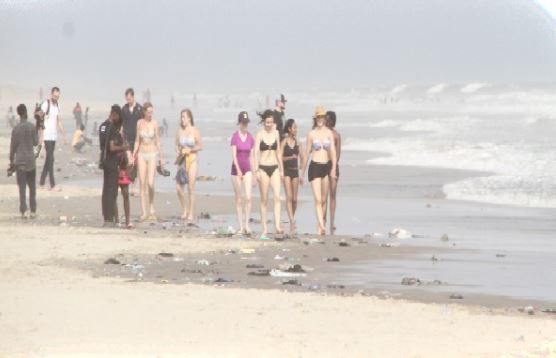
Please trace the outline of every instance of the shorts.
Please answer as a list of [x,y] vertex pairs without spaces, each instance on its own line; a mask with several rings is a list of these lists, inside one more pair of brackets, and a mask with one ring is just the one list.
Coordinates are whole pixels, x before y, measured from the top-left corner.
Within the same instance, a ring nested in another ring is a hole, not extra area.
[[322,163],[311,161],[309,166],[308,173],[308,178],[309,182],[313,181],[315,179],[319,178],[323,178],[328,177],[331,169],[331,161],[330,161],[326,163]]
[[[251,171],[251,167],[249,162],[245,163],[241,162],[243,161],[238,161],[238,164],[241,171],[244,176],[246,173]],[[238,174],[235,166],[232,162],[231,171],[231,175],[233,176],[237,176]]]
[[299,176],[299,171],[297,167],[290,168],[286,167],[284,169],[284,176],[287,177],[285,176],[292,178],[292,179],[300,177]]
[[132,183],[132,182],[129,176],[128,175],[127,169],[121,169],[119,170],[118,183],[120,185],[128,185]]

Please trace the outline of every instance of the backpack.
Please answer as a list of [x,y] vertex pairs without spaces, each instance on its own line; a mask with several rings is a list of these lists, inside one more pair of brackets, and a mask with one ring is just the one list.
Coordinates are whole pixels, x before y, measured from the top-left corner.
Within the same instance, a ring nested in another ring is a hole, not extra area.
[[50,111],[50,100],[47,100],[47,107],[45,112],[42,111],[42,104],[37,103],[35,107],[34,117],[36,122],[36,129],[39,130],[44,130],[45,128],[44,123],[45,117],[49,115]]
[[109,134],[112,127],[111,123],[108,120],[104,122],[99,126],[99,146],[101,150],[100,155],[99,161],[98,165],[99,169],[104,169],[104,163],[106,159],[107,153],[108,140],[107,139]]

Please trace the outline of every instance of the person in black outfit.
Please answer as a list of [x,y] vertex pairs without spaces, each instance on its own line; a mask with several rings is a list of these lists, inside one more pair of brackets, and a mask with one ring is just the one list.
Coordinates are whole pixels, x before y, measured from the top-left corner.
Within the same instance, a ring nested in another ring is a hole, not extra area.
[[20,118],[20,123],[16,125],[12,131],[9,157],[10,159],[10,170],[16,172],[17,182],[19,187],[20,209],[20,213],[24,219],[28,209],[26,201],[26,190],[29,186],[29,204],[31,213],[29,217],[34,218],[36,214],[37,203],[36,202],[36,168],[34,146],[38,146],[38,135],[34,124],[27,120],[27,109],[24,104],[20,104],[17,108],[17,112]]
[[282,157],[284,172],[284,185],[286,193],[287,210],[290,223],[290,232],[295,234],[296,228],[295,215],[297,207],[297,203],[299,183],[299,163],[303,161],[303,156],[304,150],[297,138],[298,129],[294,119],[289,119],[285,122],[284,131],[285,139],[282,140]]
[[104,148],[103,161],[104,178],[102,196],[102,210],[104,218],[104,226],[113,226],[115,221],[115,208],[118,191],[119,161],[119,153],[129,150],[128,143],[124,144],[123,138],[120,133],[122,126],[122,111],[120,105],[113,105],[111,109],[110,118],[110,123],[104,123],[99,130],[101,134],[104,128],[103,141],[101,138],[101,148]]
[[131,150],[133,153],[133,149],[136,138],[136,132],[137,124],[138,120],[142,118],[142,112],[143,114],[142,106],[136,102],[133,88],[128,88],[125,92],[126,104],[122,108],[122,115],[124,138],[131,146]]
[[284,113],[286,101],[285,97],[282,93],[279,100],[278,98],[275,102],[276,106],[273,112],[273,116],[275,125],[276,127],[275,129],[279,132],[280,136],[280,139],[283,140],[285,136],[283,130],[285,113]]

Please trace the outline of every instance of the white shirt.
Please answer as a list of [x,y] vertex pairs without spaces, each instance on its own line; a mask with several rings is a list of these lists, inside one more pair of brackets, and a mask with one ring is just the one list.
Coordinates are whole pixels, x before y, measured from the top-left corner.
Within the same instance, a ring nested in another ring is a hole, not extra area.
[[[49,114],[45,116],[44,124],[45,128],[43,134],[44,140],[53,141],[57,141],[58,129],[58,125],[59,105],[54,105],[51,100]],[[48,101],[45,101],[41,106],[43,113],[46,113],[48,106]]]

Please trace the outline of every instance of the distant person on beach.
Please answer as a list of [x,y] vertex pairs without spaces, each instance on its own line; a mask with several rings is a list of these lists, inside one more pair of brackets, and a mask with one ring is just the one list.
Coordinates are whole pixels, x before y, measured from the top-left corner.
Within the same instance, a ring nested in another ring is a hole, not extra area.
[[72,139],[71,145],[73,150],[76,152],[80,153],[85,144],[92,144],[92,140],[85,135],[85,128],[83,124],[81,124],[81,125],[74,133]]
[[255,139],[248,131],[248,125],[250,120],[247,112],[243,111],[239,113],[237,123],[240,129],[233,133],[230,143],[232,151],[232,159],[231,174],[235,197],[237,217],[239,226],[238,234],[242,234],[250,236],[252,232],[249,223],[251,214],[252,200],[252,187],[256,185],[256,181],[253,177],[252,168],[255,168],[255,161],[253,148],[255,143]]
[[273,116],[275,125],[275,128],[278,132],[280,136],[280,139],[283,140],[285,136],[285,133],[283,133],[284,120],[285,116],[284,109],[285,111],[285,105],[287,101],[282,93],[279,100],[278,98],[275,102],[275,108],[273,112]]
[[[30,218],[35,218],[37,206],[36,199],[36,168],[34,146],[38,146],[38,135],[34,124],[28,121],[27,109],[24,104],[20,104],[17,108],[17,112],[20,118],[20,123],[15,126],[12,131],[11,136],[9,159],[10,160],[9,169],[11,173],[15,172],[19,189],[20,209],[21,216],[25,219],[28,208],[30,208]],[[29,207],[27,206],[26,195],[27,186],[29,189]]]
[[[180,112],[180,120],[175,142],[177,158],[176,161],[177,168],[176,181],[177,194],[179,199],[182,211],[181,219],[191,222],[195,222],[195,189],[198,167],[198,152],[203,149],[202,139],[199,131],[194,124],[194,118],[191,110],[188,107]],[[188,192],[188,200],[186,200],[185,189],[186,184]]]
[[87,126],[89,118],[89,107],[86,107],[86,109],[84,115],[84,126],[86,130]]
[[76,105],[73,110],[73,114],[76,126],[76,129],[79,129],[83,123],[83,114],[81,106],[79,102],[77,102]]
[[7,113],[6,118],[7,127],[11,129],[12,129],[17,125],[16,120],[15,114],[12,106],[10,106]]
[[273,192],[275,229],[277,234],[283,234],[280,218],[281,203],[280,198],[281,179],[283,178],[280,135],[276,129],[272,110],[268,109],[261,114],[261,123],[265,126],[257,133],[255,141],[256,174],[260,190],[260,201],[261,221],[263,229],[261,239],[267,239],[268,230],[267,225],[267,208],[269,189],[270,186]]
[[[334,234],[336,230],[335,222],[336,200],[338,180],[340,175],[339,164],[341,153],[341,136],[335,128],[336,124],[336,113],[332,111],[328,111],[326,114],[326,126],[331,130],[333,134],[335,147],[336,151],[336,173],[335,177],[330,176],[330,189],[329,193],[330,199],[330,233]],[[326,204],[324,216],[326,221]]]
[[284,171],[284,185],[286,193],[287,208],[290,224],[290,232],[295,234],[296,230],[295,212],[296,214],[299,183],[299,164],[302,160],[304,151],[301,143],[298,142],[297,135],[298,129],[294,119],[288,119],[284,127],[284,132],[286,137],[282,142],[282,159]]
[[333,132],[325,126],[326,118],[326,113],[323,107],[318,106],[315,111],[313,119],[313,129],[309,132],[306,143],[306,153],[303,158],[302,175],[300,178],[300,184],[304,183],[304,176],[309,158],[311,159],[308,171],[308,179],[311,184],[314,197],[315,208],[317,220],[317,233],[320,235],[326,235],[326,220],[324,216],[329,187],[329,177],[336,178],[336,152]]
[[118,192],[119,162],[121,154],[129,150],[129,146],[124,141],[120,133],[122,125],[122,111],[120,105],[113,105],[111,109],[109,123],[104,122],[100,129],[104,140],[100,143],[104,145],[103,165],[104,177],[102,195],[102,208],[104,219],[104,226],[109,227],[115,226],[116,218],[116,201]]
[[166,118],[163,118],[162,124],[164,131],[164,136],[168,136],[168,124]]
[[39,183],[41,189],[44,189],[47,175],[49,178],[50,190],[60,191],[60,188],[55,185],[54,170],[54,155],[56,142],[58,138],[58,131],[60,131],[64,139],[64,143],[67,143],[65,132],[60,114],[59,100],[60,94],[60,89],[57,87],[53,87],[51,91],[51,98],[41,104],[40,108],[44,118],[44,128],[40,133],[42,132],[42,138],[39,142],[43,141],[46,152],[46,157]]
[[[141,105],[135,101],[135,93],[132,87],[125,90],[125,96],[126,104],[122,107],[123,125],[124,139],[129,143],[131,151],[133,152],[136,138],[137,123],[143,115],[143,110]],[[131,194],[133,197],[134,193],[133,183],[135,180],[135,175],[131,175],[132,182],[131,187]],[[134,171],[138,168],[134,168],[133,171]]]
[[161,147],[159,128],[157,121],[153,117],[153,106],[149,101],[143,104],[143,118],[137,122],[136,135],[133,154],[133,161],[137,168],[139,176],[140,195],[142,212],[141,220],[157,220],[154,205],[154,199],[155,193],[154,180],[158,163],[160,173],[164,167],[163,153]]

